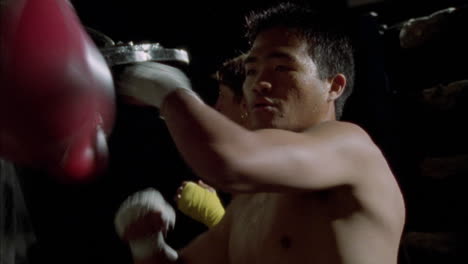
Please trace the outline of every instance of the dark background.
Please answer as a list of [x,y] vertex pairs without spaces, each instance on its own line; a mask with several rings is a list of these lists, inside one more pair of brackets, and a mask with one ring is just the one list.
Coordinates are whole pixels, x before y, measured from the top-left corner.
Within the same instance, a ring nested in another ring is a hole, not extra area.
[[[465,68],[454,67],[454,63],[465,58],[449,47],[458,39],[449,39],[436,46],[409,52],[401,49],[398,43],[398,29],[382,32],[383,25],[392,26],[413,17],[424,16],[442,8],[465,5],[468,1],[379,1],[365,5],[353,6],[346,1],[323,1],[308,1],[311,6],[336,11],[337,19],[351,25],[353,41],[356,45],[357,78],[355,92],[345,110],[345,118],[363,126],[383,150],[401,186],[407,202],[408,218],[406,231],[448,231],[464,226],[456,211],[447,210],[452,207],[463,209],[463,189],[453,188],[459,184],[435,182],[421,178],[418,165],[424,156],[451,153],[466,153],[466,143],[455,139],[467,132],[456,126],[459,114],[448,119],[425,112],[412,100],[413,93],[441,82],[466,78]],[[127,105],[119,101],[116,124],[109,141],[111,156],[108,172],[91,182],[80,184],[61,183],[42,172],[21,167],[20,172],[25,198],[38,241],[30,252],[31,263],[131,263],[128,249],[116,236],[113,225],[113,217],[119,205],[129,194],[150,186],[159,189],[171,202],[176,189],[183,180],[195,178],[180,158],[164,125],[154,110]],[[216,87],[210,76],[223,61],[247,50],[248,46],[243,38],[242,27],[245,15],[249,10],[268,6],[277,1],[219,1],[210,3],[198,1],[157,1],[137,0],[125,2],[106,0],[94,1],[74,0],[73,4],[83,24],[104,33],[116,41],[143,41],[158,42],[168,48],[184,48],[190,53],[191,61],[188,71],[198,92],[211,104],[216,98]],[[175,247],[181,247],[205,228],[178,213],[176,229],[168,238]],[[431,149],[427,146],[441,138],[454,140]],[[466,35],[466,23],[458,28]],[[378,16],[368,15],[373,10]],[[341,16],[343,10],[350,15]]]

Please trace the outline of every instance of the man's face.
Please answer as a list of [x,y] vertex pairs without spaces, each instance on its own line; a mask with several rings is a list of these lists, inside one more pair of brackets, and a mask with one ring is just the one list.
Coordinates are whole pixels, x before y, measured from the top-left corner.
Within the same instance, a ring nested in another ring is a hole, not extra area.
[[246,77],[243,88],[250,120],[254,129],[267,128],[277,128],[295,131],[302,131],[330,117],[330,103],[327,99],[330,86],[329,81],[323,81],[318,78],[317,67],[308,52],[308,45],[294,33],[284,28],[274,28],[262,32],[257,36],[245,61]]

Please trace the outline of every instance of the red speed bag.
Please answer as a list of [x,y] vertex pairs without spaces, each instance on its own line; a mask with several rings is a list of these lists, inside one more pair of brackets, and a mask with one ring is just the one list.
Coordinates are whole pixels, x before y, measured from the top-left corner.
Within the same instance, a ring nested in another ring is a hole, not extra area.
[[107,159],[107,148],[106,137],[111,131],[114,119],[115,109],[114,87],[111,73],[104,59],[86,33],[68,0],[15,0],[9,2],[3,7],[0,28],[0,156],[20,164],[44,167],[57,174],[62,175],[69,179],[82,180],[91,178],[104,166]]

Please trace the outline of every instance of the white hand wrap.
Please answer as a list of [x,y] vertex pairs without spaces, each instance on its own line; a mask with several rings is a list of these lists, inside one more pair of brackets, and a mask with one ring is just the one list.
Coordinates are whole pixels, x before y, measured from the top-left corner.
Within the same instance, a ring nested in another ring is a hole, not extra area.
[[153,256],[157,252],[162,252],[166,255],[166,259],[175,260],[178,258],[178,253],[173,249],[166,244],[163,235],[160,231],[158,234],[141,239],[135,240],[130,241],[129,245],[132,253],[132,256],[136,259],[140,259],[140,260],[149,258]]
[[166,96],[177,89],[182,89],[195,95],[197,94],[192,90],[190,81],[186,75],[180,70],[174,67],[159,63],[153,62],[143,62],[127,67],[121,76],[118,93],[131,97],[143,103],[160,108]]
[[115,218],[115,227],[117,232],[120,237],[124,236],[125,232],[129,225],[137,221],[141,218],[150,213],[159,213],[163,224],[161,229],[158,233],[147,234],[146,236],[139,239],[129,241],[129,245],[131,249],[132,253],[135,258],[142,259],[149,257],[157,252],[163,252],[169,256],[177,258],[177,252],[175,251],[166,244],[164,240],[164,234],[175,225],[175,210],[167,203],[159,192],[153,189],[146,189],[130,196],[123,202],[118,211]]

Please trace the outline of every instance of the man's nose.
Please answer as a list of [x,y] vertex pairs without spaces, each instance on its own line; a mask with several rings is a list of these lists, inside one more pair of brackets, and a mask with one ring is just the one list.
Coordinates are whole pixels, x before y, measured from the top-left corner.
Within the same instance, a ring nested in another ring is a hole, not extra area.
[[261,95],[266,94],[270,92],[272,88],[272,86],[271,82],[262,80],[264,81],[259,81],[254,85],[253,90],[256,94],[260,94]]

